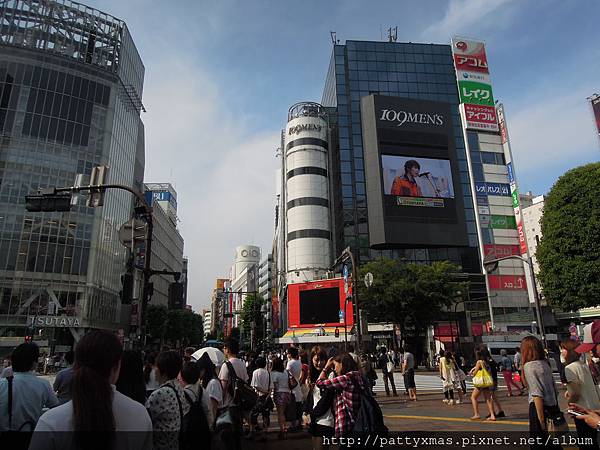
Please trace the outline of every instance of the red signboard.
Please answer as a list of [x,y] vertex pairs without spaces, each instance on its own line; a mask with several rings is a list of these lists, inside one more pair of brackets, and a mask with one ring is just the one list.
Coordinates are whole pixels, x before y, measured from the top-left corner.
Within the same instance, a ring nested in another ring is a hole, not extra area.
[[527,290],[525,276],[521,275],[488,275],[489,286],[491,290]]
[[344,286],[344,279],[338,278],[304,283],[292,284],[287,285],[288,299],[288,328],[327,326],[342,327],[346,324],[349,329],[354,323],[352,298],[348,298],[347,302]]
[[477,105],[465,103],[464,106],[466,120],[469,127],[483,130],[496,131],[498,128],[496,111],[494,107],[485,105]]
[[501,258],[516,255],[518,256],[521,255],[521,248],[517,245],[506,245],[484,244],[484,256],[492,256],[496,258]]
[[485,51],[485,47],[482,42],[466,40],[455,40],[453,50],[456,69],[469,72],[474,72],[489,73],[488,63]]
[[434,335],[437,337],[442,336],[458,336],[458,330],[456,324],[440,323],[435,325],[434,331]]

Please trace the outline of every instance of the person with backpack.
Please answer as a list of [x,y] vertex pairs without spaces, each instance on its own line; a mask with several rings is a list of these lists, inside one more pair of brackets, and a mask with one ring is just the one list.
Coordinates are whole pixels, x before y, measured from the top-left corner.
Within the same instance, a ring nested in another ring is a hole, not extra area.
[[389,385],[391,384],[394,396],[398,396],[393,375],[394,367],[394,363],[387,352],[386,348],[382,347],[380,350],[380,355],[378,359],[378,365],[382,372],[382,376],[384,383],[386,394],[388,396],[390,396],[390,392]]
[[[330,390],[335,393],[334,408],[335,420],[334,431],[335,437],[345,437],[351,433],[361,405],[361,397],[366,391],[362,376],[353,358],[348,353],[342,353],[333,358],[330,358],[320,374],[316,382],[316,386],[321,389]],[[337,376],[329,378],[329,373],[333,370]]]
[[183,387],[185,400],[189,406],[189,412],[184,416],[181,431],[180,446],[180,450],[192,449],[200,438],[205,449],[210,450],[211,446],[211,433],[208,422],[202,402],[203,391],[202,387],[198,383],[200,375],[200,371],[196,362],[191,361],[184,362],[179,377],[181,386]]
[[182,427],[183,417],[188,413],[190,408],[188,402],[186,402],[183,389],[177,380],[182,366],[182,359],[177,351],[163,351],[156,357],[156,378],[160,385],[149,397],[146,402],[146,407],[151,417],[154,431],[154,450],[179,450],[180,431]]

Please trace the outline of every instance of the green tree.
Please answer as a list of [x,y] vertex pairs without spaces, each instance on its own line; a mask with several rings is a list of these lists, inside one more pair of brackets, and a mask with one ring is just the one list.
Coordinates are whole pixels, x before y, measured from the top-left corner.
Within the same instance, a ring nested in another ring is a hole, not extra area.
[[550,191],[544,203],[544,210],[541,225],[542,238],[537,249],[536,255],[540,268],[539,279],[543,288],[543,294],[551,305],[569,311],[600,305],[600,163],[593,163],[569,171],[559,178]]
[[[391,322],[399,326],[403,338],[415,338],[424,334],[428,326],[448,315],[448,309],[456,299],[460,298],[459,291],[466,292],[468,288],[468,283],[457,281],[456,274],[461,271],[458,267],[447,261],[435,262],[430,265],[407,263],[399,260],[381,259],[362,265],[359,271],[359,293],[361,307],[366,310],[370,321],[381,322]],[[367,272],[373,273],[373,285],[367,289],[362,282]]]
[[166,329],[166,338],[173,343],[179,342],[181,346],[187,346],[192,345],[197,346],[202,343],[203,333],[203,321],[201,316],[192,312],[191,310],[183,309],[168,310]]
[[264,302],[262,298],[256,294],[249,294],[245,298],[240,317],[240,330],[245,342],[250,342],[250,348],[256,348],[258,343],[264,338],[264,321],[261,312],[261,307]]
[[160,305],[148,305],[145,312],[146,326],[146,333],[150,335],[152,339],[158,339],[162,342],[164,341],[167,331],[167,326],[168,308]]

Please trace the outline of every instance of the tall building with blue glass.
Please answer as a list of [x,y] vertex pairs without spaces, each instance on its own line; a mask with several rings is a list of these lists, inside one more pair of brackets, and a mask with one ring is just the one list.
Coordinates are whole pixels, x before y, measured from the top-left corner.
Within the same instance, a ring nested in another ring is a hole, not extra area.
[[140,114],[145,69],[126,24],[118,18],[78,3],[67,1],[3,0],[0,6],[0,335],[22,335],[27,323],[53,314],[70,321],[45,320],[49,327],[67,323],[77,325],[52,332],[54,338],[62,333],[76,337],[88,328],[118,329],[126,323],[120,303],[121,276],[126,270],[128,254],[118,238],[118,228],[132,216],[132,195],[121,191],[107,191],[103,207],[87,208],[81,201],[68,212],[27,213],[24,204],[25,195],[44,187],[73,185],[78,173],[89,176],[94,166],[105,165],[110,167],[107,181],[143,189],[144,153],[144,129]]
[[[408,262],[427,263],[440,260],[448,260],[460,266],[471,282],[470,299],[465,305],[471,314],[462,316],[460,329],[471,329],[471,321],[483,323],[489,318],[489,312],[484,277],[482,273],[476,222],[463,133],[459,111],[459,100],[452,54],[450,45],[384,42],[347,41],[342,45],[334,45],[321,102],[328,111],[333,136],[331,140],[338,145],[331,145],[332,177],[336,188],[332,189],[334,254],[338,256],[346,246],[354,249],[360,264],[381,257],[403,259]],[[370,242],[369,208],[365,169],[365,143],[361,113],[361,100],[372,94],[414,100],[442,102],[450,105],[451,131],[459,178],[456,191],[463,197],[459,214],[464,214],[467,239],[461,246],[417,245],[374,249]]]

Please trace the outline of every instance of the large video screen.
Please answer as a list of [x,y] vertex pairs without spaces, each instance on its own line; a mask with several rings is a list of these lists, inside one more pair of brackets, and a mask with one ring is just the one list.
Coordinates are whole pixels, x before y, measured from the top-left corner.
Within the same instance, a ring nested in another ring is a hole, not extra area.
[[369,246],[376,249],[452,247],[469,245],[464,204],[454,132],[455,121],[452,116],[452,108],[449,103],[374,95],[361,97],[361,113],[367,204],[368,204]]
[[[454,198],[454,192],[450,161],[446,159],[435,159],[413,156],[382,155],[382,172],[384,187],[384,195],[418,198]],[[424,206],[416,202],[414,206]]]
[[335,323],[340,321],[339,314],[340,302],[339,287],[334,288],[316,289],[300,291],[299,297],[300,299],[299,305],[300,313],[300,325],[312,324]]

